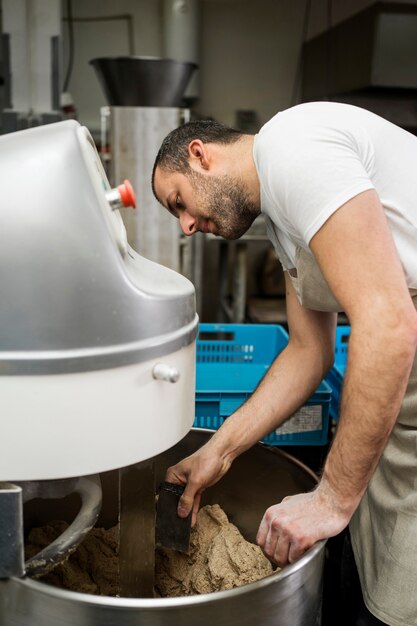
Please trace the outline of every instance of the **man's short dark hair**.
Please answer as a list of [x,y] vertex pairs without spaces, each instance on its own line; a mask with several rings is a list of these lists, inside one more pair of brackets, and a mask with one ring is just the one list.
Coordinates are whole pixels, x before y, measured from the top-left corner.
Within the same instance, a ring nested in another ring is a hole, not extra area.
[[230,144],[235,142],[242,136],[241,132],[215,121],[209,120],[199,120],[187,123],[171,131],[163,141],[156,157],[152,173],[152,188],[155,195],[154,181],[155,171],[158,166],[163,170],[173,172],[186,173],[190,171],[188,147],[189,143],[195,139],[199,139],[205,143]]

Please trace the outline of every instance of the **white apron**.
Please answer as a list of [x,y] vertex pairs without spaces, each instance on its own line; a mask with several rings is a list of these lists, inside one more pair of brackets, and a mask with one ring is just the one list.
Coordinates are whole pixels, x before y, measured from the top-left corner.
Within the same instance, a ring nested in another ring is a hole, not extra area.
[[[414,362],[409,382],[398,418],[378,465],[358,508],[350,523],[351,539],[365,603],[370,611],[380,620],[392,626],[417,626],[417,357]],[[289,274],[300,303],[305,307],[315,310],[334,312],[341,310],[311,253],[297,246],[295,263],[296,271],[290,270]],[[291,267],[291,262],[277,240],[275,241],[278,254],[287,267]],[[417,309],[417,296],[414,290],[409,292]]]

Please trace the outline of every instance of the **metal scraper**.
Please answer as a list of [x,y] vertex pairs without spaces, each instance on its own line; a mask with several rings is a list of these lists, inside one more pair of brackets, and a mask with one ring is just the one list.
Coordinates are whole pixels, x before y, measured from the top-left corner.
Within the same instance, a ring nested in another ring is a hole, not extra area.
[[155,541],[156,545],[182,552],[187,553],[189,549],[191,526],[191,513],[185,518],[180,518],[177,513],[178,502],[185,488],[184,486],[167,482],[160,483],[156,517],[156,534]]

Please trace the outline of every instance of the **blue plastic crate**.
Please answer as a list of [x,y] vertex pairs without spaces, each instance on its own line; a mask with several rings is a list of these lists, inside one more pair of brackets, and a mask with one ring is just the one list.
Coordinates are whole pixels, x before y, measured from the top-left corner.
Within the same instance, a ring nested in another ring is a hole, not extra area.
[[348,348],[351,329],[350,326],[339,326],[336,328],[335,345],[335,356],[334,365],[340,368],[344,372],[347,362]]
[[[288,333],[280,326],[275,325],[237,324],[200,324],[197,343],[196,394],[196,411],[195,426],[217,430],[227,417],[243,404],[257,386],[275,358],[288,344]],[[331,388],[323,381],[320,386],[307,403],[278,429],[262,440],[269,445],[322,445],[327,442]]]
[[330,385],[332,392],[330,408],[330,416],[333,421],[337,422],[339,418],[339,409],[345,371],[346,369],[350,332],[351,330],[350,326],[338,326],[336,330],[335,345],[335,359],[333,368],[329,372],[325,379],[328,384]]

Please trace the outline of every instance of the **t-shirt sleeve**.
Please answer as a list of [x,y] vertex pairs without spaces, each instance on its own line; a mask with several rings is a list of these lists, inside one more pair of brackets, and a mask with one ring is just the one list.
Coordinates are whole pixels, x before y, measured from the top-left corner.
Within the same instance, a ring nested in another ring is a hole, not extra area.
[[369,172],[372,156],[372,149],[365,135],[353,135],[345,130],[322,127],[318,129],[314,127],[286,133],[273,158],[268,160],[268,169],[267,173],[269,192],[274,204],[280,209],[281,218],[287,226],[289,234],[302,239],[308,245],[312,238],[331,215],[344,204],[361,192],[374,188]]

